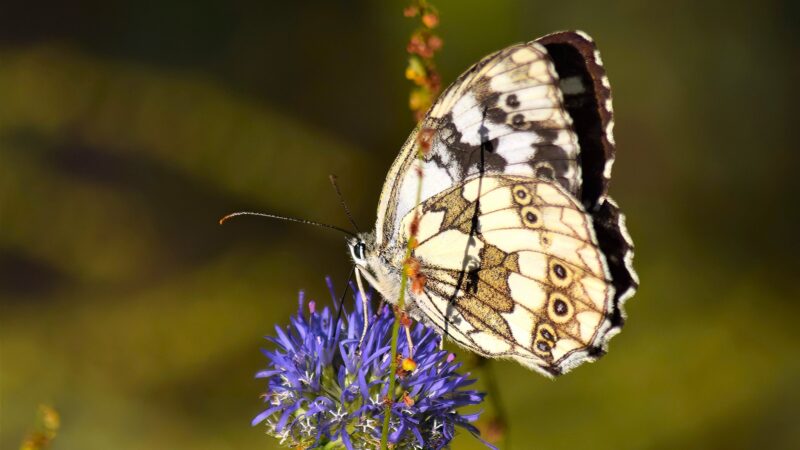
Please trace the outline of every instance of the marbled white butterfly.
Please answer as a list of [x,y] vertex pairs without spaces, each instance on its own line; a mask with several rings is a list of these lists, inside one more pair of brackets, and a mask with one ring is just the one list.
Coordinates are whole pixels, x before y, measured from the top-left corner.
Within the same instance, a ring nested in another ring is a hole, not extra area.
[[[417,243],[412,255],[426,281],[422,287],[406,291],[408,315],[436,328],[462,346],[483,356],[513,359],[548,376],[559,375],[584,362],[594,360],[605,352],[608,340],[620,330],[624,319],[623,304],[639,284],[632,265],[633,246],[617,205],[606,194],[615,152],[610,86],[593,40],[583,32],[558,32],[525,44],[514,45],[488,56],[467,70],[442,94],[407,141],[390,169],[380,198],[375,231],[349,241],[359,284],[361,275],[389,302],[397,302],[411,220],[419,212]],[[420,129],[430,134],[430,150],[421,162],[416,157]],[[419,163],[422,171],[422,202],[416,205]]]

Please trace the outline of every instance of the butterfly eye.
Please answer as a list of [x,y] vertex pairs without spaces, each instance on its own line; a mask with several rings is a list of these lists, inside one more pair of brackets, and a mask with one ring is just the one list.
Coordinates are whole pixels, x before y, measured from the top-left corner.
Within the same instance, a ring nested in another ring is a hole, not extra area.
[[351,247],[351,251],[353,258],[357,264],[364,264],[365,260],[366,252],[366,246],[364,242],[359,242]]

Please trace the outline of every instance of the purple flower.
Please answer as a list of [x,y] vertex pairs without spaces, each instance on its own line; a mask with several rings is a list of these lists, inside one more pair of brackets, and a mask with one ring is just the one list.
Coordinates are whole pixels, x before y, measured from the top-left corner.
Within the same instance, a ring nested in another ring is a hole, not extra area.
[[[267,381],[267,392],[263,395],[267,408],[252,420],[253,425],[264,423],[269,434],[279,439],[285,446],[360,449],[379,449],[390,373],[390,341],[394,315],[387,306],[374,316],[369,299],[366,303],[371,320],[362,348],[358,348],[363,325],[363,303],[357,294],[356,311],[344,312],[340,320],[326,307],[319,312],[312,301],[308,303],[309,314],[303,314],[304,299],[301,292],[298,313],[291,318],[291,326],[276,327],[276,337],[266,337],[275,345],[275,349],[263,351],[269,360],[267,369],[255,375]],[[398,380],[391,411],[389,441],[398,449],[445,449],[454,437],[456,427],[460,427],[477,436],[478,430],[470,424],[480,413],[462,414],[457,411],[460,407],[480,404],[486,394],[464,388],[475,382],[467,375],[456,372],[461,365],[446,351],[439,350],[440,335],[418,323],[411,328],[416,369],[401,376]],[[401,334],[398,344],[398,354],[407,356],[408,344]]]

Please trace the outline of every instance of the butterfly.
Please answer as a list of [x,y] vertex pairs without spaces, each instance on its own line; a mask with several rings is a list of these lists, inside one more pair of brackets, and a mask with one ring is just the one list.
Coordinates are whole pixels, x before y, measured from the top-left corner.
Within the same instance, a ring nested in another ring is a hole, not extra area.
[[[361,275],[389,302],[397,302],[411,227],[416,227],[416,243],[411,254],[422,282],[406,290],[406,313],[438,331],[466,349],[486,357],[512,359],[549,377],[558,375],[606,353],[608,340],[620,331],[625,317],[622,305],[638,288],[638,278],[632,267],[633,245],[618,206],[607,194],[615,152],[610,84],[594,41],[582,31],[566,31],[511,46],[486,57],[463,73],[435,102],[405,144],[390,169],[380,197],[375,231],[360,234],[348,242],[359,285]],[[430,148],[421,160],[417,158],[420,133],[426,133]],[[421,201],[416,202],[421,175]]]

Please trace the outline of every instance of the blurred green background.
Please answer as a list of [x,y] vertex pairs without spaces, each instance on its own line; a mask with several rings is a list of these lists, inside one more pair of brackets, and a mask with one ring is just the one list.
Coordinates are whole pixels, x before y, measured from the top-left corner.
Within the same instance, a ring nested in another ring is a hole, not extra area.
[[[405,3],[381,1],[213,2],[200,0],[152,3],[129,1],[1,2],[0,14],[0,448],[15,449],[33,423],[38,403],[52,403],[62,414],[62,428],[53,449],[217,449],[276,448],[276,442],[248,423],[259,410],[263,385],[252,376],[263,364],[261,337],[295,310],[298,288],[329,304],[323,277],[330,274],[340,288],[349,268],[342,237],[330,231],[281,222],[241,219],[220,228],[218,217],[233,210],[252,209],[346,224],[326,176],[335,173],[361,227],[370,228],[384,174],[413,125],[407,107],[404,46],[413,23],[400,14]],[[628,216],[642,288],[628,305],[629,321],[605,358],[552,382],[511,362],[495,366],[510,422],[512,447],[518,449],[800,449],[800,357],[797,223],[800,192],[797,139],[800,7],[790,1],[559,2],[438,0],[444,48],[439,60],[445,84],[488,52],[560,29],[584,29],[598,41],[614,88],[618,155],[611,191]],[[454,448],[481,448],[473,438],[460,437]]]

